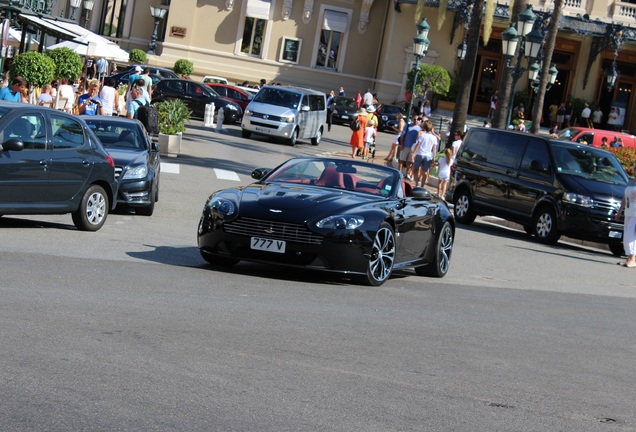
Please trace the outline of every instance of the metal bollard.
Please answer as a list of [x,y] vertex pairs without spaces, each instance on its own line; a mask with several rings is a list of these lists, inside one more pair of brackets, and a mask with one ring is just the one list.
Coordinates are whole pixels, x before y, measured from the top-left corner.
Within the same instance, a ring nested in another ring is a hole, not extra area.
[[206,104],[205,108],[204,117],[204,126],[207,127],[214,127],[214,116],[215,104],[213,103],[209,103],[211,104]]
[[223,130],[224,114],[224,110],[221,106],[221,108],[219,108],[217,116],[217,124],[216,131],[218,132],[222,132]]

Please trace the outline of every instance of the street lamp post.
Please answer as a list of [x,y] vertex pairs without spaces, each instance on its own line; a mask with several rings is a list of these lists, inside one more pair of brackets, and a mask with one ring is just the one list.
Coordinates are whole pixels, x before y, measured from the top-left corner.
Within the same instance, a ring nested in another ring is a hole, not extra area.
[[149,49],[146,54],[155,55],[156,46],[156,42],[158,37],[158,29],[159,23],[165,16],[168,10],[163,8],[150,6],[151,15],[154,19],[154,25],[150,43],[149,44]]
[[85,23],[84,27],[87,28],[89,27],[89,20],[90,14],[94,6],[94,0],[84,0],[85,18]]
[[[510,23],[510,27],[502,33],[502,47],[503,53],[507,58],[506,65],[510,72],[512,77],[512,84],[506,116],[506,126],[510,125],[515,93],[516,84],[518,80],[528,69],[521,66],[524,55],[527,58],[528,64],[532,64],[533,60],[537,58],[541,47],[543,43],[543,36],[539,30],[533,28],[537,16],[532,11],[532,6],[529,4],[525,11],[519,14],[517,24],[518,32],[513,23]],[[517,60],[513,66],[511,62],[515,55],[517,53]],[[517,46],[521,36],[521,44],[517,52]]]
[[417,26],[418,34],[413,40],[413,50],[416,60],[414,67],[413,81],[411,91],[407,116],[407,124],[410,124],[411,120],[413,101],[415,91],[419,72],[420,60],[426,55],[430,43],[427,37],[430,27],[427,22],[425,17],[420,22]]
[[71,10],[71,14],[69,19],[74,21],[75,20],[75,16],[76,10],[80,7],[81,1],[82,0],[70,0],[69,5],[70,3]]

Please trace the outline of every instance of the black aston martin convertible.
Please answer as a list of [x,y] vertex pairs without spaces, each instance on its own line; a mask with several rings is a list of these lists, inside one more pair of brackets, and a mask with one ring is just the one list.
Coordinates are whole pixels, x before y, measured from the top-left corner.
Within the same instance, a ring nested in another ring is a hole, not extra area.
[[431,195],[425,188],[412,188],[395,169],[350,159],[301,157],[289,160],[273,170],[255,169],[251,176],[258,181],[247,186],[222,190],[212,194],[205,204],[198,228],[198,247],[203,258],[211,264],[232,265],[241,260],[245,260],[330,271],[351,275],[369,285],[379,286],[389,278],[393,270],[412,267],[418,275],[444,277],[449,269],[456,222],[444,201]]

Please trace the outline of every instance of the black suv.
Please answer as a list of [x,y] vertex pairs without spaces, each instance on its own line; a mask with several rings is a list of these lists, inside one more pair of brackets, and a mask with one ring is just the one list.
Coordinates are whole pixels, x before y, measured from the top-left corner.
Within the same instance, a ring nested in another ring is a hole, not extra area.
[[455,173],[455,186],[451,193],[457,222],[471,224],[477,215],[493,215],[522,224],[527,232],[534,235],[541,243],[554,244],[562,234],[574,238],[608,244],[613,254],[619,256],[624,255],[622,243],[623,224],[615,222],[615,216],[621,202],[628,179],[620,163],[612,153],[586,145],[549,139],[535,135],[488,128],[470,128],[458,152]]
[[187,79],[166,79],[158,82],[153,88],[152,101],[153,104],[166,100],[175,99],[180,99],[184,101],[192,111],[192,117],[203,118],[205,113],[205,108],[207,104],[214,103],[215,111],[215,115],[218,114],[219,107],[224,109],[224,123],[233,123],[240,122],[243,112],[240,106],[236,103],[226,98],[220,96],[209,87],[202,83]]
[[78,230],[97,231],[105,223],[108,212],[114,208],[118,187],[115,177],[115,166],[113,158],[105,151],[99,140],[81,118],[60,111],[28,104],[9,102],[0,102],[0,215],[47,214],[72,213],[72,219]]

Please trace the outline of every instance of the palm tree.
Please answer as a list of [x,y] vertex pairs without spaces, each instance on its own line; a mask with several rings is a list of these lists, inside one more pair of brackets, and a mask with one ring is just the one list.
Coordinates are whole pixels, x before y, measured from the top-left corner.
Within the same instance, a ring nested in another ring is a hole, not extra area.
[[540,129],[540,121],[543,109],[545,94],[549,77],[548,71],[551,66],[551,61],[558,31],[558,24],[564,4],[564,0],[555,0],[554,8],[547,31],[547,39],[544,48],[544,54],[539,86],[537,95],[534,102],[534,106],[532,112],[532,120],[531,133],[538,133]]

